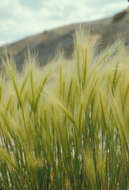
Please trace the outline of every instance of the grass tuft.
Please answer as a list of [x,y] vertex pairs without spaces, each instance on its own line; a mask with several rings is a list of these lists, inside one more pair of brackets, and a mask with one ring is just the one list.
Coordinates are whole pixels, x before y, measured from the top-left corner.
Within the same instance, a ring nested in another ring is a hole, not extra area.
[[75,48],[72,60],[69,61],[60,56],[59,59],[43,68],[39,68],[29,53],[28,65],[25,66],[24,72],[20,73],[15,69],[11,59],[4,60],[5,69],[0,78],[0,188],[3,190],[77,190],[129,190],[129,68],[128,63],[129,57],[125,49],[122,45],[116,48],[116,44],[97,57],[94,56],[95,46],[92,42],[90,37],[86,37],[81,29],[76,35]]

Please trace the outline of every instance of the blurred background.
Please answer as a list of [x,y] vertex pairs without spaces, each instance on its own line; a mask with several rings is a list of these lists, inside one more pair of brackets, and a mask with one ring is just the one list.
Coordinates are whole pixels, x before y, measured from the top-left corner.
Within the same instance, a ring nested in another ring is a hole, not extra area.
[[76,23],[95,20],[103,18],[109,17],[127,8],[129,4],[127,0],[78,0],[80,1],[74,0],[19,0],[5,0],[0,2],[0,46],[9,43],[19,40],[27,36],[34,34],[57,27],[67,25],[72,23]]

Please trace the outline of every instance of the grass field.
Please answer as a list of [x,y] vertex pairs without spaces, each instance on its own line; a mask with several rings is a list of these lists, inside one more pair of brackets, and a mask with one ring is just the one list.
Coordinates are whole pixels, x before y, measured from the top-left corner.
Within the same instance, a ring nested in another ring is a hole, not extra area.
[[0,77],[0,188],[3,190],[129,190],[129,56],[121,43],[118,43],[107,49],[98,57],[94,57],[95,44],[91,42],[90,38],[84,39],[83,32],[80,32],[75,42],[75,49],[72,61],[67,61],[60,55],[56,63],[51,64],[43,68],[38,67],[32,55],[28,57],[28,63],[25,67],[23,72],[19,74],[9,57],[3,60],[4,70]]

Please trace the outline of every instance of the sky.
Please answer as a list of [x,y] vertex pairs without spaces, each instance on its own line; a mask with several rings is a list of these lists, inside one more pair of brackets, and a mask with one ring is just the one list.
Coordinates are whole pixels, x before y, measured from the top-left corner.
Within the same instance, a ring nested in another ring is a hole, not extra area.
[[0,5],[0,46],[4,44],[13,42],[21,39],[27,36],[38,33],[57,27],[73,23],[80,22],[95,20],[101,18],[109,17],[118,12],[128,7],[129,3],[125,0],[1,0]]

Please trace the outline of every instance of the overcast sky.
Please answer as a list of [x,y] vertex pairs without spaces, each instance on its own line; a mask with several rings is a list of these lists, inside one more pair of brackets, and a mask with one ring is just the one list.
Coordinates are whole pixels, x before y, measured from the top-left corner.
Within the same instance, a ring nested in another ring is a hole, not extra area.
[[42,31],[56,27],[65,25],[71,23],[93,20],[110,16],[123,9],[128,8],[129,4],[126,0],[1,0],[0,5],[0,45],[5,43],[9,43],[23,38],[26,36],[33,34],[38,33]]

